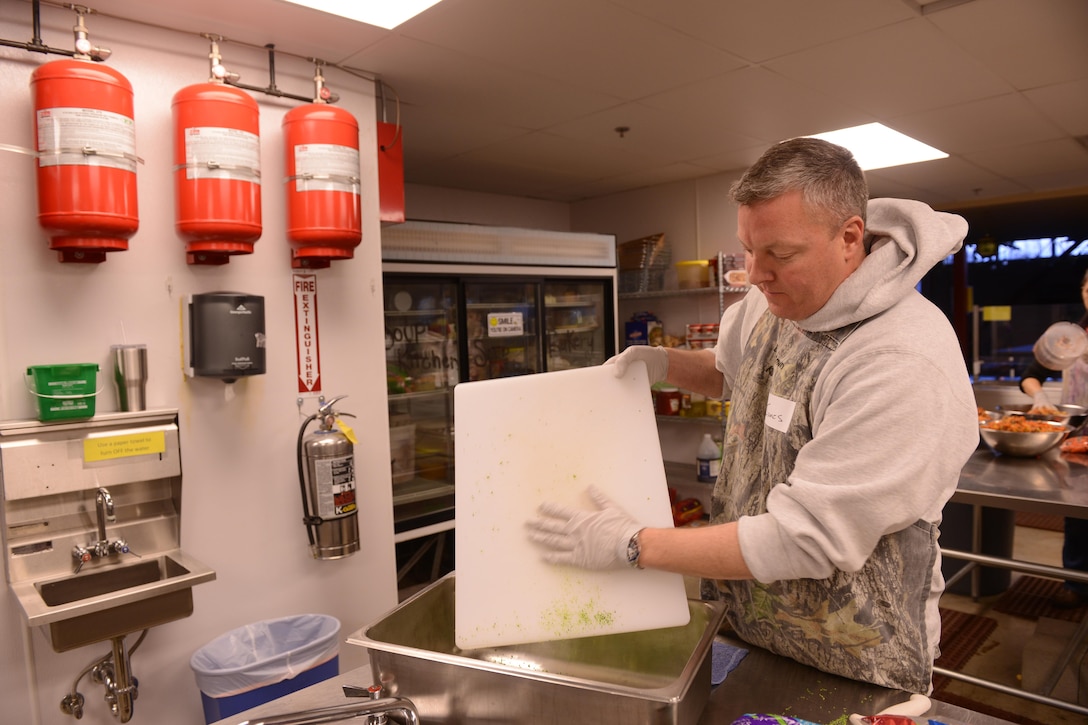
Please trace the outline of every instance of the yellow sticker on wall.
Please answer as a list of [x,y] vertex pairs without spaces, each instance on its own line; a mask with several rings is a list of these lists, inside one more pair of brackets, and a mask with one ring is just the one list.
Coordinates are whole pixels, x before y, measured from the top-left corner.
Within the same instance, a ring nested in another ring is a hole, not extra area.
[[90,438],[84,440],[84,462],[92,462],[153,454],[159,454],[165,452],[165,431],[156,431],[139,434]]
[[983,321],[992,322],[1006,322],[1011,320],[1011,306],[982,306]]

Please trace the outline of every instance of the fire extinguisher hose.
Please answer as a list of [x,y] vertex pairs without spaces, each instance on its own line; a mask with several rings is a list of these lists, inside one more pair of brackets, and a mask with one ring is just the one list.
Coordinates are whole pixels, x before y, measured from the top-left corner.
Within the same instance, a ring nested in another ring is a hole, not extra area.
[[311,422],[317,418],[317,414],[312,414],[304,420],[300,428],[297,441],[297,457],[298,473],[304,517],[303,522],[306,526],[309,543],[313,546],[315,542],[313,527],[322,523],[322,519],[311,515],[309,508],[305,479],[303,448],[303,443],[306,429]]

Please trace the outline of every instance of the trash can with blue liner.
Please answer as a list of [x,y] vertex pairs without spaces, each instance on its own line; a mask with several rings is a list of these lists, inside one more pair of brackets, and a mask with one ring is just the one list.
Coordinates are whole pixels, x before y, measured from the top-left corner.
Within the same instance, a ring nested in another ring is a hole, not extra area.
[[228,632],[207,643],[192,655],[190,665],[201,693],[205,721],[209,724],[335,676],[339,674],[338,654],[340,622],[334,617],[316,614],[304,614],[253,623]]

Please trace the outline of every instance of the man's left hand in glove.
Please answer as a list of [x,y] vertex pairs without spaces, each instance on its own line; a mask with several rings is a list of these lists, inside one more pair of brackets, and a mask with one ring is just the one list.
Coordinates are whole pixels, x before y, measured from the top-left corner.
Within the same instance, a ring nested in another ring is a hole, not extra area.
[[594,486],[589,486],[588,493],[598,507],[593,511],[581,510],[555,503],[545,503],[540,506],[538,517],[527,522],[529,539],[545,549],[542,557],[546,562],[597,570],[627,567],[633,565],[628,559],[628,550],[632,539],[643,527],[606,495]]

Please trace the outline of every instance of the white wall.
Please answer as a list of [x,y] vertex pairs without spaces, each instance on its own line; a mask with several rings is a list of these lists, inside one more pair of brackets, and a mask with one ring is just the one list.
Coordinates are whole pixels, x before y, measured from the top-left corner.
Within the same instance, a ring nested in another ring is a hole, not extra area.
[[[570,205],[564,203],[427,186],[407,183],[405,189],[407,218],[414,220],[477,224],[495,226],[506,226],[553,231],[570,231]],[[406,138],[405,143],[410,154],[410,140]]]
[[[171,98],[179,88],[207,80],[207,42],[199,38],[95,17],[93,41],[114,50],[109,63],[134,85],[137,152],[145,161],[138,173],[140,227],[127,252],[114,253],[101,265],[61,265],[37,223],[34,160],[29,156],[0,152],[0,420],[35,418],[35,406],[23,383],[27,365],[96,361],[106,370],[109,345],[125,340],[148,343],[150,357],[149,408],[179,408],[183,469],[182,547],[217,571],[217,580],[194,588],[195,610],[191,617],[153,629],[131,662],[140,684],[134,722],[175,725],[203,723],[199,695],[188,664],[193,651],[217,635],[249,622],[306,612],[331,614],[341,620],[343,637],[396,605],[385,379],[373,86],[329,68],[326,78],[361,125],[364,239],[354,258],[318,272],[320,352],[325,394],[350,396],[340,405],[354,415],[362,552],[339,561],[317,562],[310,557],[301,512],[295,462],[295,441],[302,418],[317,407],[312,398],[298,411],[292,279],[284,229],[281,118],[295,104],[259,96],[262,146],[263,232],[254,254],[235,258],[223,267],[188,267],[174,224]],[[241,291],[265,296],[268,346],[267,374],[239,381],[230,400],[225,384],[213,379],[188,380],[180,373],[179,299],[187,294],[220,290]],[[22,615],[11,595],[0,598],[0,698],[3,723],[71,723],[58,704],[82,668],[110,650],[107,643],[54,654],[40,629],[30,630],[25,654]],[[59,58],[0,48],[0,144],[33,147],[30,74],[36,66]],[[265,51],[226,45],[228,65],[252,85],[266,85]],[[277,57],[277,85],[283,90],[309,95],[313,67],[286,56]],[[47,44],[70,48],[73,13],[43,5],[43,36]],[[0,38],[31,39],[29,4],[5,3],[0,10]],[[103,688],[84,678],[79,687],[87,699],[84,724],[115,723],[102,700]],[[117,410],[109,376],[100,372],[99,412]],[[341,672],[366,663],[365,651],[342,645]],[[289,38],[276,46],[290,52]]]

